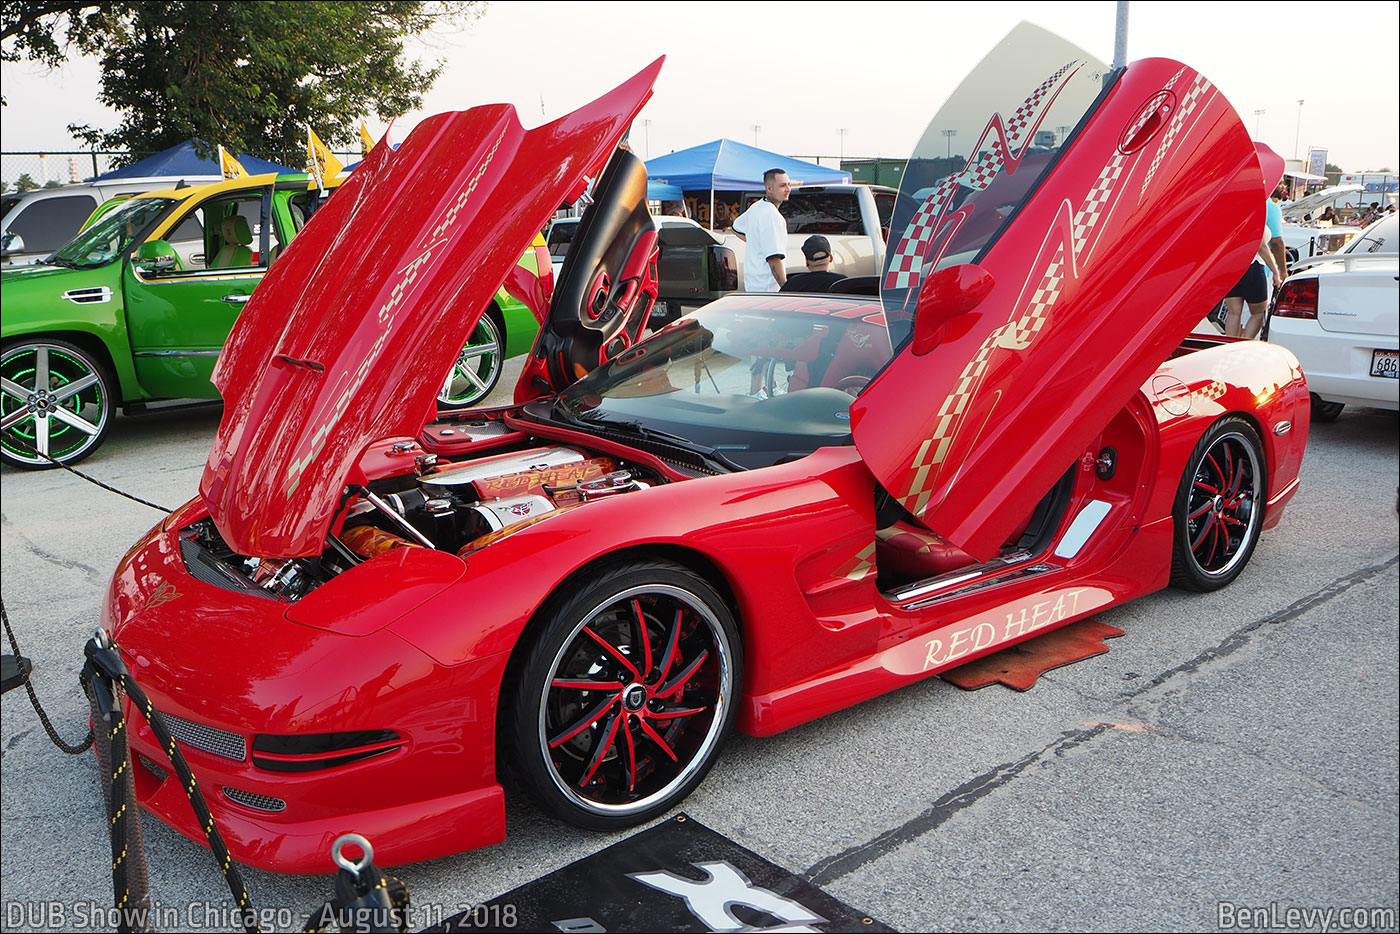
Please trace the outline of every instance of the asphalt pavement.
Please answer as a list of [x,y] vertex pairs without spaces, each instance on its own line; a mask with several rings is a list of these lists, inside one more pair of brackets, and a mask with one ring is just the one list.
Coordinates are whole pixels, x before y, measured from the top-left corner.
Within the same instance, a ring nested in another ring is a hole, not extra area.
[[[684,810],[703,823],[898,930],[1123,931],[1259,930],[1396,930],[1400,735],[1398,723],[1397,415],[1350,407],[1334,425],[1313,425],[1300,491],[1279,527],[1266,533],[1248,568],[1232,586],[1208,596],[1165,590],[1097,617],[1126,631],[1104,655],[1047,674],[1026,694],[995,686],[969,693],[933,678],[770,739],[735,737]],[[109,574],[129,545],[160,518],[156,512],[60,471],[4,471],[0,478],[4,603],[25,653],[35,661],[35,685],[58,730],[72,741],[86,732],[88,710],[75,682]],[[21,689],[3,697],[0,875],[5,931],[103,929],[110,898],[110,857],[97,770],[91,754],[67,757],[51,745]],[[495,896],[629,836],[591,833],[557,823],[511,796],[505,844],[394,871],[412,890],[415,929]],[[122,490],[171,508],[193,496],[220,412],[207,409],[118,419],[108,443],[80,468]],[[160,929],[234,930],[229,896],[208,852],[147,817],[144,822],[154,901],[165,912]],[[244,875],[270,930],[296,929],[333,890],[330,876],[290,877],[249,870]]]

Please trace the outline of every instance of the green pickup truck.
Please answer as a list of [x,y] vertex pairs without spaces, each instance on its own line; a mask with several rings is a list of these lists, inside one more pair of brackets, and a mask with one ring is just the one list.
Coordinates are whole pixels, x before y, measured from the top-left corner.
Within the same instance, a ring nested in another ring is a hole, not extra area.
[[[209,376],[237,316],[270,265],[313,214],[323,195],[307,188],[307,176],[270,174],[229,180],[205,186],[159,191],[104,205],[78,235],[37,265],[6,268],[0,276],[4,313],[0,328],[0,453],[7,464],[25,469],[80,461],[102,444],[118,406],[130,414],[157,400],[219,398]],[[533,310],[501,288],[444,383],[438,403],[446,408],[472,404],[487,394],[499,379],[502,359],[530,349],[544,308]],[[551,275],[542,237],[519,261],[536,276]]]

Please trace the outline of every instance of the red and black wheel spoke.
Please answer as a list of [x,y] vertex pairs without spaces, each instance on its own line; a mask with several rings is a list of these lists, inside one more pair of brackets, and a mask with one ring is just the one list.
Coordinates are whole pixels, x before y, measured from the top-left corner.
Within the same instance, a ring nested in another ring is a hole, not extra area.
[[660,672],[659,679],[664,681],[669,673],[670,667],[677,656],[682,625],[682,610],[677,608],[674,619],[667,638],[667,644],[660,665]]
[[560,733],[548,739],[548,744],[551,749],[559,746],[572,739],[594,724],[616,703],[620,700],[620,694],[615,694],[610,697],[604,698]]
[[585,627],[583,632],[594,640],[612,659],[619,663],[634,680],[641,680],[642,675],[635,666],[618,647],[609,642],[589,627]]
[[655,743],[669,759],[675,762],[679,761],[676,753],[661,735],[648,723],[646,719],[640,719],[639,725],[643,733]]
[[683,688],[685,684],[707,659],[709,655],[708,649],[697,655],[685,668],[670,681],[664,683],[662,687],[656,691],[656,697],[667,697]]
[[710,709],[707,705],[702,707],[684,708],[675,708],[651,712],[645,715],[652,720],[670,720],[682,718],[705,712]]
[[623,765],[627,786],[628,793],[635,791],[637,775],[637,762],[635,741],[630,726],[624,727],[621,731],[625,741],[626,758]]
[[1194,521],[1204,514],[1211,511],[1213,504],[1211,500],[1207,499],[1198,507],[1188,513],[1188,519]]
[[652,667],[652,650],[645,617],[639,600],[634,598],[631,602],[633,611],[635,624],[638,632],[638,641],[642,645],[643,659],[641,671],[648,674]]
[[583,774],[577,783],[578,787],[583,788],[591,781],[601,765],[605,756],[609,751],[617,735],[619,724],[624,716],[621,712],[616,712],[610,716],[607,722],[601,729],[593,747],[592,753]]
[[569,688],[577,690],[594,691],[620,691],[624,686],[623,682],[617,680],[607,681],[601,681],[583,678],[557,678],[551,681],[551,686],[557,688]]
[[1191,548],[1193,552],[1199,551],[1210,531],[1214,528],[1215,520],[1215,516],[1213,512],[1206,517],[1204,524],[1200,526],[1198,533],[1191,543]]

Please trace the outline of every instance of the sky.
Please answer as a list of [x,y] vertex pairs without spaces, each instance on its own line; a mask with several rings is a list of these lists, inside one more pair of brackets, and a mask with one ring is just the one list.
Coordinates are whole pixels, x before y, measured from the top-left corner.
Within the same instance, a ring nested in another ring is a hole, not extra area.
[[[1016,22],[1028,19],[1109,62],[1114,54],[1115,2],[887,3],[530,3],[497,1],[474,24],[409,40],[407,54],[447,65],[419,111],[400,116],[392,131],[396,140],[427,115],[498,101],[514,103],[527,127],[555,118],[607,91],[660,55],[668,57],[654,94],[633,129],[632,146],[646,159],[724,136],[794,157],[907,157],[935,111],[955,86]],[[1254,135],[1285,157],[1304,157],[1311,148],[1328,149],[1328,160],[1351,172],[1400,167],[1400,4],[1393,2],[1137,2],[1129,3],[1128,59],[1167,56],[1191,65],[1219,86]],[[52,72],[31,64],[0,64],[6,106],[0,125],[0,147],[6,151],[79,149],[65,130],[70,122],[112,128],[119,118],[96,101],[99,73],[94,59],[77,59]],[[369,128],[378,137],[387,122],[371,118]]]

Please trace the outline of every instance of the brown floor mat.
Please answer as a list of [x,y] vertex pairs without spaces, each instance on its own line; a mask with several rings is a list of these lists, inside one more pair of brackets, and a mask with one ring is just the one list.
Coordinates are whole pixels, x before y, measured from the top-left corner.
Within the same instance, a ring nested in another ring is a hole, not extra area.
[[1123,635],[1123,630],[1088,618],[942,673],[944,680],[966,690],[975,690],[997,682],[1019,691],[1029,690],[1044,672],[1108,652],[1109,648],[1102,640]]

